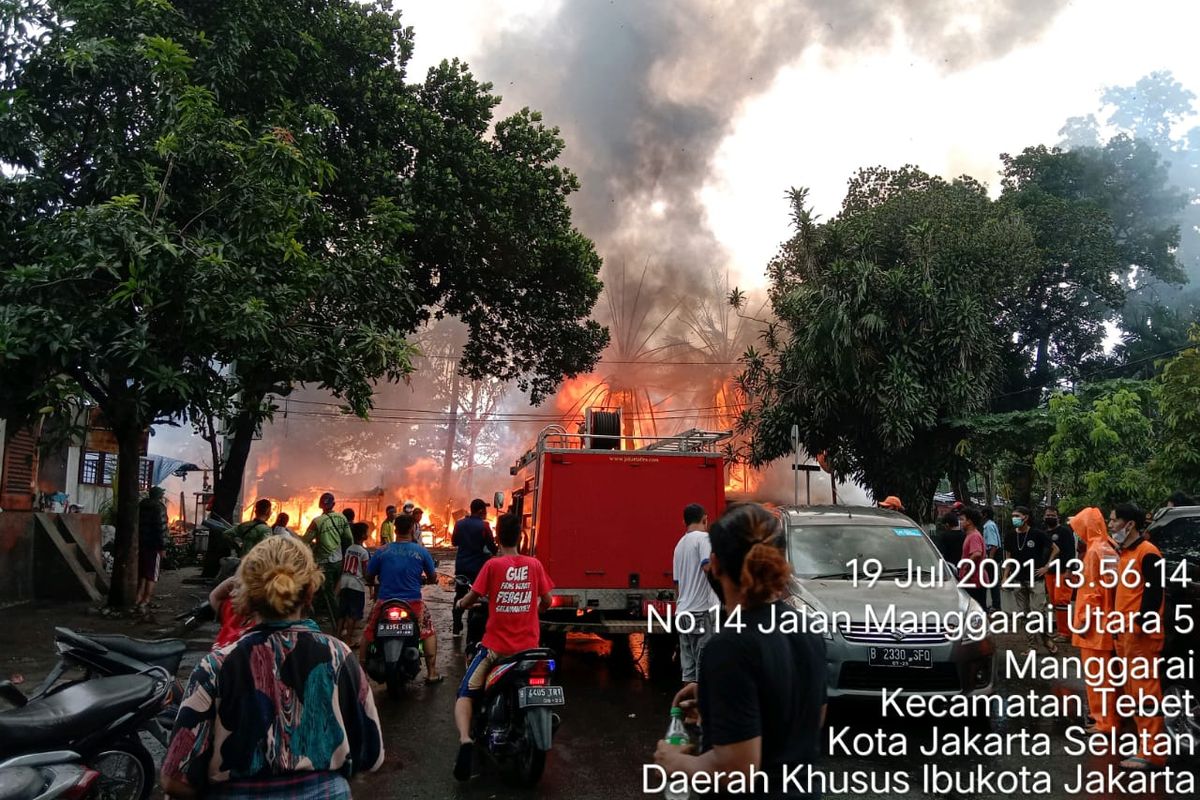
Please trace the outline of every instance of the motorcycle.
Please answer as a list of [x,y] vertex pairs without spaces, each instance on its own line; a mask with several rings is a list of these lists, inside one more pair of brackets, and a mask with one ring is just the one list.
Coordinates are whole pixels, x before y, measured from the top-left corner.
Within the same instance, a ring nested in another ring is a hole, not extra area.
[[[55,628],[55,645],[59,654],[59,660],[43,681],[27,697],[8,681],[0,682],[0,696],[18,707],[64,690],[69,687],[98,677],[145,674],[152,671],[162,673],[167,681],[169,692],[160,713],[146,723],[145,731],[166,747],[184,690],[176,677],[186,646],[182,639],[140,640],[117,634],[96,634],[82,635],[66,628]],[[82,676],[59,682],[64,674],[72,670],[82,670]]]
[[81,764],[79,755],[69,751],[51,751],[12,758],[0,762],[0,800],[87,800],[96,796],[99,773]]
[[138,733],[160,713],[170,693],[170,683],[162,667],[152,667],[148,673],[102,677],[73,684],[30,700],[23,705],[0,712],[0,762],[14,766],[49,766],[44,760],[54,764],[77,762],[86,769],[97,772],[96,789],[105,800],[146,800],[155,785],[155,766],[150,754],[140,740]]
[[565,705],[564,687],[555,684],[556,654],[550,649],[536,648],[496,661],[487,675],[482,696],[473,707],[472,734],[477,748],[503,768],[508,768],[517,782],[524,787],[532,787],[540,780],[560,717],[551,710]]
[[409,604],[400,600],[383,600],[381,609],[375,622],[374,637],[367,650],[366,671],[371,678],[386,685],[389,695],[394,698],[399,697],[404,684],[416,677],[421,667],[421,655],[418,620]]
[[[469,663],[473,656],[473,652],[481,641],[486,628],[488,614],[486,598],[480,597],[476,604],[465,611],[465,638],[463,644],[463,650]],[[455,575],[455,599],[456,603],[470,591],[471,581],[466,575]]]

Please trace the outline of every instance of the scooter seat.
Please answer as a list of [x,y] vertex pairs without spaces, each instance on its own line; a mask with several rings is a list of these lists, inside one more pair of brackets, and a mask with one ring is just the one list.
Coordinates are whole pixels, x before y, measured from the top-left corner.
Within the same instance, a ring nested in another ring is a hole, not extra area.
[[152,666],[161,666],[173,675],[177,672],[186,648],[186,643],[181,639],[147,640],[136,639],[116,634],[84,634],[87,638],[111,650]]
[[555,659],[557,656],[555,652],[548,648],[536,648],[517,653],[513,655],[497,660],[493,666],[494,667],[513,662],[538,659]]
[[31,701],[25,706],[0,712],[0,756],[8,756],[46,749],[68,749],[73,742],[95,734],[120,717],[135,710],[155,697],[161,681],[147,675],[123,675],[95,679],[70,686],[62,690]]

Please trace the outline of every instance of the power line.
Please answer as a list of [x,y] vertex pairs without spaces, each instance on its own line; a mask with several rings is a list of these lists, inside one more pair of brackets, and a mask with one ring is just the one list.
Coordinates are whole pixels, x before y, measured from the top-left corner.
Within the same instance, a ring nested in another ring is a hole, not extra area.
[[[627,419],[648,420],[694,416],[698,412],[715,412],[706,416],[717,416],[719,412],[732,412],[748,407],[747,403],[733,403],[725,405],[716,405],[700,407],[690,407],[670,408],[651,413],[632,414],[624,413],[623,418]],[[560,413],[514,412],[489,412],[473,417],[479,420],[486,419],[494,421],[555,421],[582,416],[582,412],[573,411]],[[372,416],[391,414],[448,415],[447,409],[426,409],[394,407],[378,407],[371,410]],[[343,405],[335,402],[285,398],[278,398],[287,405],[297,404],[336,409],[342,409]],[[312,413],[288,410],[290,414]],[[333,416],[348,416],[343,413]]]
[[[715,361],[693,360],[689,361],[675,360],[629,360],[603,359],[598,360],[596,364],[623,365],[637,365],[650,367],[657,366],[737,366],[742,365],[742,361]],[[455,356],[451,356],[431,354],[420,354],[412,357],[426,359],[459,362],[462,358]]]

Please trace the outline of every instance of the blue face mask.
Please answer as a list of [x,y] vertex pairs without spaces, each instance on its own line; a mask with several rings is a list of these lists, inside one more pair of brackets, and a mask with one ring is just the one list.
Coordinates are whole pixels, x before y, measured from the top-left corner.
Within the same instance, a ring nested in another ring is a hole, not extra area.
[[1024,525],[1025,520],[1020,517],[1015,516],[1010,519],[1014,528],[1018,528]]

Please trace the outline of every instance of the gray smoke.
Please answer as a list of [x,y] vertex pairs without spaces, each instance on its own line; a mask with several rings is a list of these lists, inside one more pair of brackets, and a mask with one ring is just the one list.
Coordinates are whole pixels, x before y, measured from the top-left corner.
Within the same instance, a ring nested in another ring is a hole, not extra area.
[[[717,0],[655,0],[651,2],[600,2],[565,0],[554,17],[536,28],[496,35],[476,66],[478,75],[494,82],[509,107],[529,106],[544,111],[548,122],[561,127],[568,145],[565,160],[579,175],[584,187],[573,203],[580,229],[595,240],[608,261],[652,259],[657,281],[678,291],[690,281],[700,283],[713,267],[727,267],[725,255],[707,227],[699,193],[710,171],[712,159],[745,101],[768,89],[781,68],[796,61],[810,46],[821,45],[833,55],[856,54],[888,46],[898,32],[924,56],[948,72],[999,56],[1039,36],[1068,0],[983,0],[965,4],[959,0],[804,0],[749,3]],[[838,125],[837,108],[812,108],[808,125]],[[780,176],[780,192],[803,176]]]

